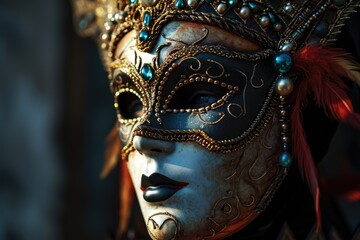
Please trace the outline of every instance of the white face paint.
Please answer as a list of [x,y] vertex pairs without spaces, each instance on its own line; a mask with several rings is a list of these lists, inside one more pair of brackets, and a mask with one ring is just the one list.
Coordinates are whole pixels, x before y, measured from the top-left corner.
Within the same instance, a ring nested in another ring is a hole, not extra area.
[[[241,144],[238,150],[234,150],[228,154],[212,151],[201,145],[201,141],[176,142],[164,141],[159,139],[166,139],[165,132],[170,129],[159,129],[151,123],[157,123],[147,105],[143,103],[143,111],[132,110],[130,98],[122,98],[118,101],[122,108],[120,112],[120,137],[124,138],[123,145],[130,149],[135,148],[128,156],[128,167],[140,205],[149,234],[154,239],[168,240],[173,239],[221,239],[238,231],[250,223],[269,203],[284,174],[278,163],[280,144],[278,117],[274,114],[275,102],[269,107],[269,117],[263,124],[267,124],[266,129],[260,128],[250,131],[257,132]],[[133,93],[128,88],[138,89],[139,94],[145,95],[138,85],[142,86],[146,85],[139,76],[138,69],[145,63],[151,63],[156,55],[139,51],[136,47],[134,38],[136,33],[131,32],[122,39],[118,46],[116,54],[119,66],[115,73],[120,72],[118,81],[121,89]],[[231,49],[239,47],[253,51],[257,51],[257,46],[242,39],[237,38],[238,42],[228,41],[229,36],[208,25],[209,37],[204,39],[204,44],[216,44],[222,42]],[[190,41],[185,33],[192,29],[201,35],[192,34],[195,39],[203,35],[202,27],[188,26],[185,30],[181,24],[176,35],[182,40]],[[231,132],[242,124],[230,126],[224,123],[220,129],[216,122],[202,121],[217,130]],[[176,131],[176,124],[189,124],[194,117],[191,113],[179,120],[174,114],[172,119],[174,123],[173,136]],[[148,124],[148,132],[159,130],[155,139],[145,137],[141,132],[136,133],[137,128]],[[168,49],[162,53],[161,58],[165,59],[170,56],[170,52],[180,47],[178,42],[173,41]],[[149,97],[154,93],[148,93],[149,102],[155,101]],[[199,130],[194,124],[192,131]],[[122,122],[127,117],[131,122]],[[145,118],[138,120],[143,114]],[[223,114],[230,114],[229,105],[228,112]],[[214,113],[209,109],[208,114]]]
[[[269,188],[279,170],[276,144],[278,129],[275,116],[273,123],[256,139],[244,149],[231,154],[223,154],[210,152],[195,143],[181,142],[168,142],[135,136],[133,142],[135,149],[128,157],[128,167],[150,236],[154,239],[201,239],[205,238],[220,239],[232,234],[245,226],[259,214],[255,210],[261,207],[259,203],[263,195],[275,190]],[[149,176],[155,173],[159,173],[178,182],[189,183],[165,200],[150,202],[144,199],[141,183],[142,175]]]
[[[192,143],[165,143],[159,140],[148,140],[152,141],[152,149],[146,149],[147,145],[140,143],[145,139],[141,137],[134,137],[134,146],[138,150],[130,154],[128,164],[129,169],[144,218],[147,224],[150,235],[158,236],[159,229],[153,228],[155,223],[160,226],[164,223],[164,230],[169,230],[169,233],[162,232],[163,239],[172,239],[174,234],[166,224],[174,224],[170,221],[166,222],[160,222],[168,218],[153,218],[155,222],[151,222],[151,216],[158,214],[165,213],[170,214],[177,219],[178,228],[177,231],[184,231],[184,236],[188,237],[192,236],[194,237],[200,232],[206,231],[206,217],[212,207],[209,203],[218,198],[218,194],[221,190],[221,186],[218,181],[224,177],[218,170],[224,160],[222,156],[207,151],[199,147]],[[149,176],[154,173],[159,173],[176,181],[188,183],[188,185],[178,191],[168,199],[164,201],[151,203],[146,201],[143,197],[143,192],[141,189],[141,180],[142,174]],[[158,153],[159,150],[164,152]]]

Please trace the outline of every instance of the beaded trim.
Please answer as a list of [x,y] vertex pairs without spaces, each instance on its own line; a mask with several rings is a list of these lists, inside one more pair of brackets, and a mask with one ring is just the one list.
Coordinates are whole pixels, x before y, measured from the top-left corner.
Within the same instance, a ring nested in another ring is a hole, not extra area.
[[[139,49],[145,50],[150,48],[159,35],[162,27],[170,21],[190,21],[218,26],[242,37],[247,37],[257,42],[264,47],[274,48],[279,39],[281,44],[284,39],[291,39],[292,45],[299,49],[304,43],[324,45],[335,41],[345,21],[360,5],[359,0],[336,1],[314,0],[301,0],[287,1],[277,0],[273,1],[253,0],[155,0],[112,0],[102,1],[82,0],[72,0],[75,11],[75,19],[78,23],[77,28],[82,35],[95,37],[98,41],[104,62],[108,66],[116,58],[113,51],[120,39],[130,30],[134,29],[143,36],[141,44],[139,40]],[[236,20],[233,15],[237,16]]]
[[[140,136],[167,141],[171,141],[184,142],[188,141],[195,142],[210,151],[224,153],[228,153],[236,151],[243,148],[247,145],[251,143],[253,139],[257,137],[266,127],[270,121],[276,108],[277,104],[277,99],[273,95],[273,91],[270,91],[270,94],[262,109],[252,124],[249,129],[240,136],[236,138],[227,140],[222,140],[218,141],[208,136],[204,131],[200,130],[169,130],[157,129],[143,126],[139,126],[135,128],[133,132],[133,136]],[[133,144],[130,142],[129,146]]]
[[[193,57],[200,53],[212,53],[222,57],[225,57],[229,59],[244,59],[248,61],[258,61],[267,58],[275,52],[269,49],[253,54],[246,54],[227,50],[221,47],[202,45],[196,45],[195,46],[191,46],[179,50],[166,59],[155,72],[156,77],[153,84],[157,86],[155,92],[156,92],[155,107],[155,115],[158,121],[161,123],[161,119],[160,115],[170,111],[174,113],[181,112],[203,113],[217,108],[222,105],[227,98],[235,94],[239,89],[238,87],[222,83],[218,80],[214,79],[210,76],[199,76],[194,78],[184,79],[177,84],[171,94],[175,94],[178,89],[182,86],[194,81],[206,81],[212,84],[217,85],[223,88],[227,88],[229,91],[220,99],[215,103],[213,105],[197,109],[177,109],[169,110],[167,106],[173,95],[166,96],[165,103],[161,108],[162,92],[163,86],[166,82],[171,72],[184,61],[189,58]],[[179,63],[173,62],[180,59]]]

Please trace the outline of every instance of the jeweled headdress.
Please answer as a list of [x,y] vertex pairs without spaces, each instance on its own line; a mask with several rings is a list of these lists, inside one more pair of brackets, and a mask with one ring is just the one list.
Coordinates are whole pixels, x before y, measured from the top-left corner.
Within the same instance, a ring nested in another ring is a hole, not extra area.
[[[92,1],[88,0],[74,0],[78,32],[86,36],[93,36],[99,45],[106,68],[111,69],[116,58],[115,53],[118,43],[129,31],[136,30],[136,47],[142,51],[150,51],[161,34],[162,28],[171,21],[181,21],[192,22],[215,26],[258,44],[268,56],[273,56],[273,63],[274,71],[279,75],[271,83],[267,83],[269,88],[273,87],[276,93],[281,131],[282,153],[280,157],[280,165],[285,169],[289,167],[294,156],[303,175],[306,179],[314,196],[318,210],[319,192],[315,166],[307,143],[302,125],[302,111],[307,101],[307,93],[312,94],[315,102],[324,109],[331,117],[360,127],[360,118],[358,114],[354,113],[352,105],[347,93],[347,87],[341,78],[348,78],[360,84],[360,77],[358,64],[350,57],[339,50],[335,50],[329,47],[335,40],[346,20],[360,5],[360,1],[354,0],[272,1],[261,0],[257,1],[223,0],[133,0],[127,1],[105,0]],[[154,65],[143,65],[139,72],[144,80],[151,82],[157,69]],[[218,142],[203,143],[204,139],[200,137],[198,142],[210,151],[221,149],[231,149],[231,145],[225,143],[216,145]],[[113,92],[118,92],[112,79],[110,85]],[[161,115],[162,110],[158,109],[156,117]],[[232,56],[228,51],[226,56]],[[160,125],[161,119],[157,118]],[[168,110],[163,108],[164,113]]]
[[78,32],[85,36],[93,36],[98,42],[102,52],[105,63],[110,63],[113,57],[115,45],[130,29],[135,29],[138,34],[138,45],[141,50],[149,49],[154,43],[162,26],[170,21],[187,21],[203,23],[218,26],[242,37],[258,41],[261,46],[276,49],[280,51],[295,51],[301,48],[305,43],[325,45],[334,42],[345,21],[360,3],[356,0],[348,1],[344,0],[326,1],[274,1],[204,0],[133,0],[129,1],[103,0],[92,1],[88,0],[74,0]]

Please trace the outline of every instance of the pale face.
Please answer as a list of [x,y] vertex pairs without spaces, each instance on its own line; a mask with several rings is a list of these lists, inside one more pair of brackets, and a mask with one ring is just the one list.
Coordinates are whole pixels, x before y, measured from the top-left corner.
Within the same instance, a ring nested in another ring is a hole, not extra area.
[[[266,133],[247,147],[245,151],[227,154],[212,153],[194,143],[167,142],[136,136],[133,141],[136,150],[129,155],[128,166],[145,221],[150,235],[154,239],[172,239],[176,236],[182,239],[201,239],[206,238],[221,239],[237,231],[247,225],[258,215],[254,210],[258,205],[262,195],[267,192],[270,184],[278,170],[278,158],[276,153],[278,149],[275,145],[278,129],[274,122],[268,129]],[[144,191],[141,181],[143,175],[150,176],[156,173],[161,174],[177,182],[184,183],[171,196],[166,194],[168,183],[153,183],[158,189],[154,194],[162,200],[151,202],[144,198]]]
[[[138,74],[131,74],[124,68],[114,69],[114,74],[121,76],[120,96],[122,89],[128,94],[135,93],[132,97],[125,95],[117,103],[122,106],[122,118],[126,117],[130,122],[122,121],[119,130],[121,141],[131,150],[128,156],[128,167],[147,228],[152,239],[221,239],[236,232],[251,222],[268,204],[284,173],[278,164],[279,148],[279,131],[277,116],[269,105],[267,128],[258,130],[259,134],[256,134],[231,151],[225,152],[213,151],[196,141],[187,140],[181,141],[172,141],[166,137],[174,135],[177,117],[170,114],[157,123],[153,113],[155,101],[151,99],[151,92],[146,96],[141,96],[142,88],[150,87],[141,79],[137,80]],[[231,121],[231,118],[239,118],[230,107],[236,104],[228,97],[220,107],[216,107],[204,113],[182,115],[181,120],[178,124],[182,131],[194,132],[199,131],[206,135],[220,139],[226,138],[237,131],[242,131],[243,126],[225,124],[221,126],[221,121]],[[159,60],[160,64],[166,61],[176,49],[189,47],[183,42],[190,43],[195,42],[204,36],[204,26],[189,24],[171,24],[163,31],[166,36],[160,40],[158,46],[164,43],[171,44],[160,53]],[[156,49],[151,53],[143,53],[136,48],[134,32],[129,32],[118,45],[117,54],[120,60],[120,65],[124,62],[135,69],[139,69],[139,63],[152,63],[156,56]],[[202,44],[207,45],[221,44],[228,49],[244,52],[256,52],[261,49],[255,44],[210,26],[206,26],[208,33]],[[206,91],[190,88],[186,91],[195,92],[194,107],[203,107],[217,100],[217,88],[207,87]],[[154,131],[161,127],[160,135],[151,135]],[[151,130],[146,134],[141,131],[144,126]],[[133,86],[137,87],[140,93],[128,89]],[[255,90],[261,85],[252,83]],[[201,123],[197,122],[198,116],[203,117]],[[245,68],[239,77],[246,74]],[[170,74],[169,85],[173,85]],[[254,79],[258,84],[260,79]],[[221,111],[222,107],[228,111]],[[240,99],[245,99],[242,94]],[[187,101],[186,96],[182,101]]]

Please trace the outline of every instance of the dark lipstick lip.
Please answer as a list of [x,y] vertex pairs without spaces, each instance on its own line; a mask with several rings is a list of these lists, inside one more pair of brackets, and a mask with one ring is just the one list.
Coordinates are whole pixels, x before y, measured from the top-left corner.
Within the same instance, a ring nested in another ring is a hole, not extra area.
[[142,175],[141,184],[141,189],[143,192],[143,197],[145,201],[154,203],[155,202],[159,202],[164,201],[168,199],[173,196],[176,192],[185,187],[190,183],[176,181],[163,175],[159,173],[153,173],[148,177],[144,175]]
[[141,187],[140,188],[143,192],[147,190],[149,188],[155,188],[153,187],[162,188],[168,188],[175,189],[179,190],[187,186],[190,183],[176,181],[163,175],[159,173],[153,173],[148,177],[144,175],[142,175],[141,183]]
[[146,188],[142,187],[140,188],[143,192],[151,188],[168,188],[175,189],[179,190],[187,186],[189,184],[187,183],[182,184],[184,185],[178,186],[170,185],[166,184],[162,185],[150,186]]

